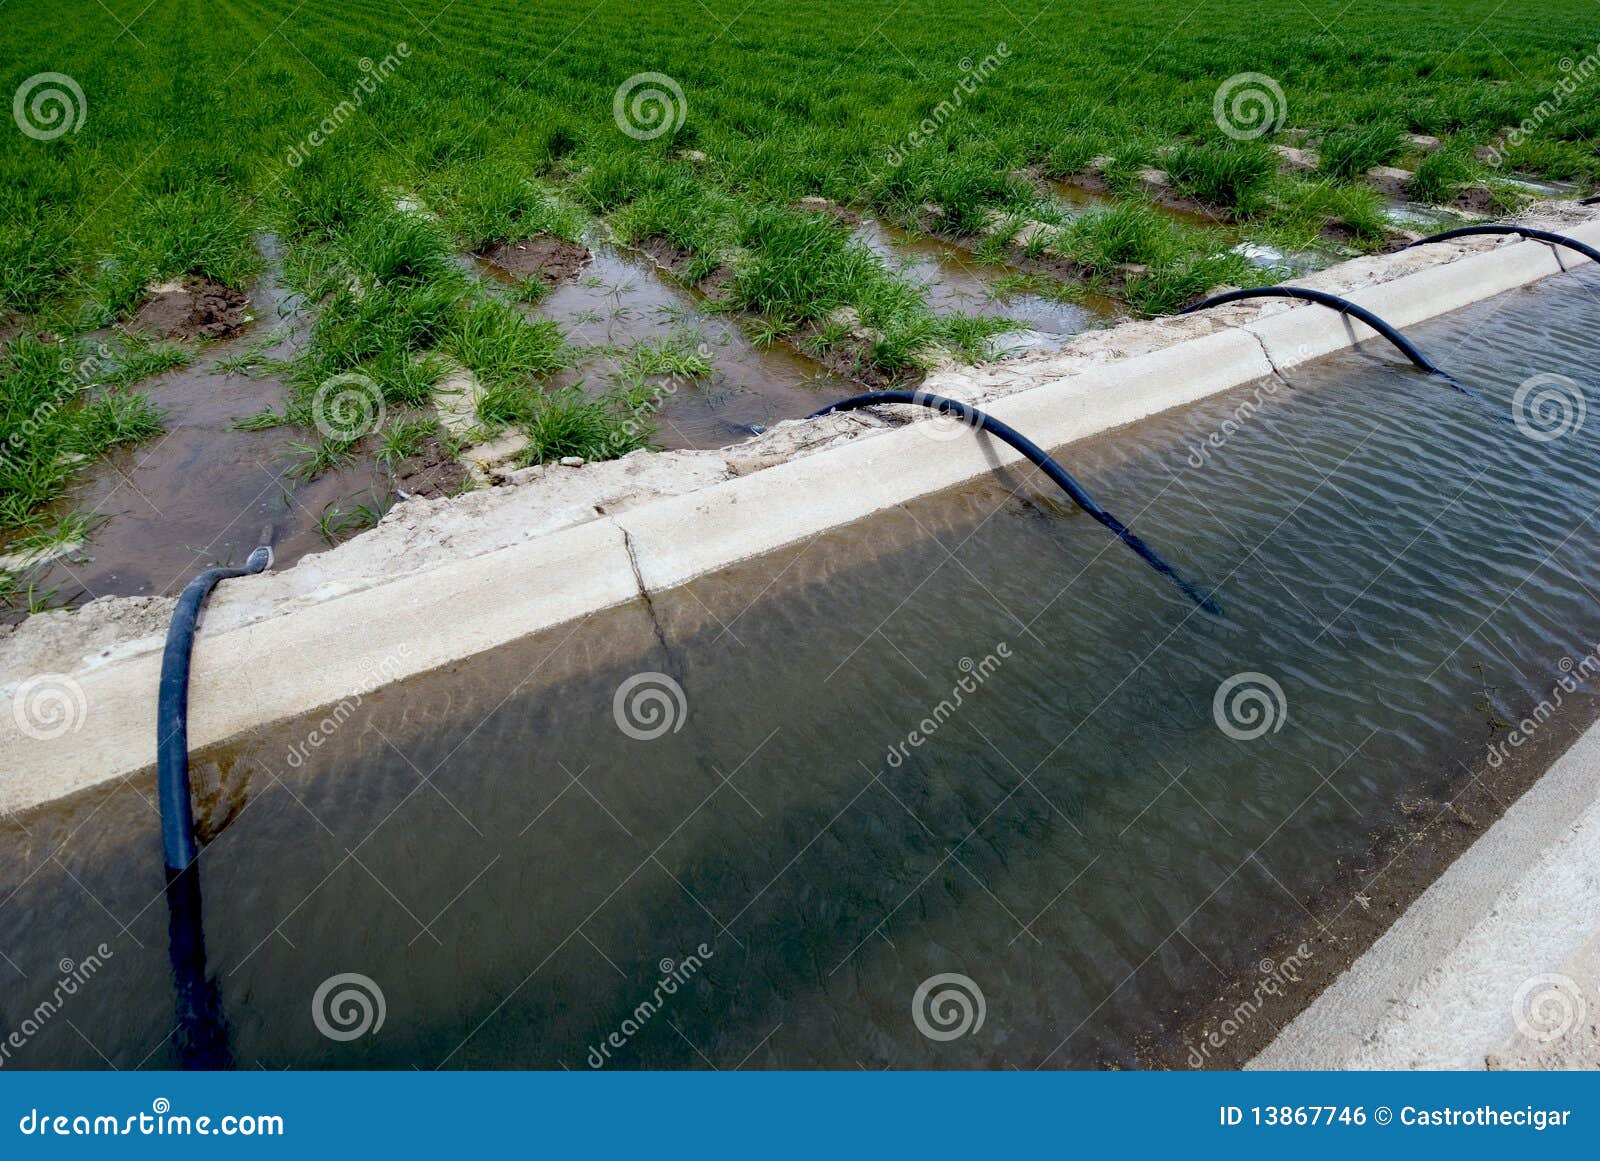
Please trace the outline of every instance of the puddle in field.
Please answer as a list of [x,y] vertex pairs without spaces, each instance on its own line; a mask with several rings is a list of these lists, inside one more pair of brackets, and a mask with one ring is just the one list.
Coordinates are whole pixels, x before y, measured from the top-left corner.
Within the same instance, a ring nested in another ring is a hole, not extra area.
[[1245,241],[1232,246],[1232,251],[1245,257],[1256,269],[1277,274],[1281,277],[1297,276],[1323,269],[1336,260],[1326,254],[1312,250],[1286,250],[1264,243]]
[[[310,442],[316,435],[287,427],[255,432],[235,430],[237,421],[266,409],[282,412],[288,389],[275,375],[225,371],[218,363],[260,346],[267,359],[286,358],[302,343],[310,321],[300,300],[268,273],[249,291],[250,322],[238,336],[200,351],[194,362],[148,379],[130,388],[164,413],[165,430],[136,446],[119,448],[85,470],[63,498],[49,508],[54,516],[80,511],[96,521],[85,544],[28,572],[37,592],[54,590],[51,605],[78,605],[100,596],[175,594],[195,573],[214,565],[241,563],[269,525],[272,529],[278,567],[328,547],[319,530],[319,520],[327,511],[351,511],[357,503],[384,506],[389,482],[369,458],[302,483],[286,475],[297,454],[290,444]],[[257,241],[275,269],[277,241],[269,236]],[[6,619],[19,619],[27,610],[8,609]]]
[[[1152,201],[1148,204],[1158,213],[1181,225],[1219,235],[1229,243],[1228,249],[1244,257],[1257,269],[1283,276],[1297,276],[1320,270],[1339,260],[1340,256],[1316,249],[1288,250],[1266,243],[1246,240],[1238,227],[1223,222],[1207,212]],[[1095,210],[1110,208],[1118,201],[1110,195],[1067,182],[1051,181],[1053,200],[1073,217]]]
[[935,239],[910,233],[866,216],[854,230],[855,238],[920,289],[932,310],[940,316],[957,313],[1014,320],[1027,329],[995,336],[992,342],[996,356],[1023,350],[1057,348],[1070,336],[1103,324],[1116,313],[1109,300],[1097,299],[1087,305],[1062,301],[1036,293],[1002,293],[998,287],[1002,279],[1018,272],[1010,267],[980,264],[969,251]]
[[1483,220],[1484,215],[1465,213],[1450,207],[1403,201],[1391,201],[1382,211],[1384,218],[1398,226],[1427,233],[1439,231]]
[[[587,349],[575,365],[551,377],[552,386],[578,385],[598,396],[620,385],[629,376],[629,349],[641,343],[675,345],[704,357],[713,368],[708,376],[653,374],[645,377],[660,392],[653,445],[668,449],[721,447],[746,438],[780,420],[805,416],[832,400],[855,392],[850,384],[829,374],[816,362],[781,344],[758,348],[732,320],[704,310],[694,292],[672,285],[646,261],[630,256],[603,242],[591,241],[591,260],[530,311],[558,323],[574,346]],[[503,280],[505,273],[480,259],[479,270]]]

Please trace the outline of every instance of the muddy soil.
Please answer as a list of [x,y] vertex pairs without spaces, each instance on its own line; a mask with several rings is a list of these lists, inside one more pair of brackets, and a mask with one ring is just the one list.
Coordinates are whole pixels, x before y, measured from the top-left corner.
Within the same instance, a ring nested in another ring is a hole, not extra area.
[[[49,514],[85,513],[94,522],[86,543],[28,573],[39,591],[56,590],[51,605],[78,605],[101,596],[171,595],[206,566],[241,563],[269,526],[273,531],[277,568],[328,548],[318,522],[328,512],[351,512],[356,504],[386,509],[393,493],[388,473],[373,462],[370,448],[358,448],[356,463],[303,483],[289,472],[301,453],[292,445],[313,442],[315,436],[288,426],[259,431],[236,430],[238,421],[268,409],[281,413],[290,392],[273,370],[227,371],[218,364],[261,343],[263,358],[284,360],[303,343],[311,319],[304,306],[269,274],[250,289],[259,318],[238,328],[193,362],[133,386],[164,414],[165,430],[136,446],[120,448],[84,470]],[[396,479],[410,479],[409,495],[452,495],[465,475],[460,466],[437,463],[443,452],[435,439],[421,458],[396,466]],[[195,298],[185,292],[166,292],[147,304],[140,316],[179,318],[195,312]],[[0,621],[19,621],[26,610],[0,609]],[[228,290],[229,310],[245,306],[245,296]],[[263,238],[260,245],[270,260],[277,253],[274,239]],[[222,299],[202,292],[199,301],[215,303]],[[202,337],[191,327],[186,337]]]
[[651,237],[641,242],[637,248],[652,260],[655,264],[665,271],[679,278],[683,276],[693,258],[692,252],[663,237]]
[[421,497],[431,498],[458,494],[469,478],[469,474],[464,466],[449,453],[436,434],[429,438],[419,453],[400,464],[394,474],[394,487],[401,498]]
[[1450,203],[1452,207],[1476,215],[1490,216],[1498,212],[1493,191],[1485,186],[1469,186],[1458,192]]
[[825,325],[815,319],[804,324],[789,336],[788,340],[796,349],[814,354],[818,361],[841,379],[848,380],[858,388],[873,390],[892,388],[914,387],[927,377],[925,368],[910,366],[891,371],[871,361],[872,339],[852,334],[822,350],[814,342]]
[[168,284],[154,290],[127,324],[129,330],[153,332],[164,338],[189,341],[225,339],[238,334],[248,321],[249,302],[241,291],[208,279],[190,278],[179,284]]
[[825,198],[812,196],[802,198],[790,204],[789,209],[806,213],[821,213],[833,217],[847,225],[854,226],[859,224],[863,219],[861,214],[855,210]]
[[[681,285],[687,284],[687,272],[694,259],[692,252],[664,238],[654,237],[643,241],[638,248],[660,271],[670,276]],[[693,285],[699,295],[714,302],[725,296],[735,277],[734,272],[726,266],[719,266]]]
[[577,275],[591,260],[588,247],[546,235],[524,241],[494,244],[480,252],[479,257],[515,279],[537,278],[547,286],[554,287]]

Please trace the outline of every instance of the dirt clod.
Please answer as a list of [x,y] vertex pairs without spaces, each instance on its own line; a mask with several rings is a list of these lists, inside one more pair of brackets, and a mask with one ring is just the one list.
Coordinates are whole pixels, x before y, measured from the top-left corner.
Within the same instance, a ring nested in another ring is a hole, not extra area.
[[805,196],[792,203],[789,208],[800,212],[826,214],[850,226],[858,225],[861,221],[861,214],[828,198],[817,196]]
[[154,331],[164,338],[186,340],[212,340],[226,338],[236,334],[247,322],[248,301],[242,292],[209,279],[191,278],[179,284],[168,284],[154,288],[128,324],[130,330]]
[[435,497],[456,495],[468,479],[468,470],[447,451],[438,437],[430,437],[419,452],[402,463],[395,477],[395,486],[408,497]]
[[1493,215],[1496,211],[1494,191],[1485,185],[1472,185],[1459,189],[1450,203],[1455,208],[1476,214]]
[[1375,166],[1367,170],[1366,175],[1370,184],[1381,193],[1390,198],[1401,198],[1405,197],[1415,176],[1412,171],[1392,166]]
[[547,235],[542,235],[529,240],[494,244],[479,253],[483,259],[508,274],[519,279],[534,277],[551,287],[557,286],[572,277],[590,261],[590,253],[583,245]]
[[1311,151],[1287,145],[1275,144],[1270,147],[1278,157],[1277,168],[1282,173],[1312,173],[1320,168],[1320,158]]
[[697,289],[703,294],[712,299],[721,298],[735,280],[734,272],[729,267],[720,266],[697,284]]
[[662,237],[651,237],[640,243],[640,249],[661,269],[676,276],[681,276],[685,272],[693,258],[692,252]]

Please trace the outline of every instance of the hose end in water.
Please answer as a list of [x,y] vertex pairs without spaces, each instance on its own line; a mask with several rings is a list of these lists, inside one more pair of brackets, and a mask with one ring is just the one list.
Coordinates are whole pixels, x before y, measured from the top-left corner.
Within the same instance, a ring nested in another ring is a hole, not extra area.
[[263,526],[258,537],[258,545],[247,557],[245,568],[252,573],[258,573],[272,568],[274,563],[273,547],[276,537],[276,528],[271,522]]

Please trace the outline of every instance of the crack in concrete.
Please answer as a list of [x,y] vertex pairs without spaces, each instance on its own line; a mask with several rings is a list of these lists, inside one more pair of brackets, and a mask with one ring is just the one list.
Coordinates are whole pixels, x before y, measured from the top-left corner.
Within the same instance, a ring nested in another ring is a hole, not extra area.
[[675,678],[682,677],[653,601],[653,596],[646,583],[641,570],[633,538],[628,529],[613,519],[611,523],[622,533],[624,547],[635,580],[638,594],[650,619],[654,634],[666,660],[668,669]]
[[1264,358],[1271,369],[1273,375],[1285,386],[1293,386],[1283,371],[1277,364],[1270,350],[1262,337],[1257,333],[1244,326],[1236,326],[1232,328],[1243,331],[1253,337],[1260,347]]

